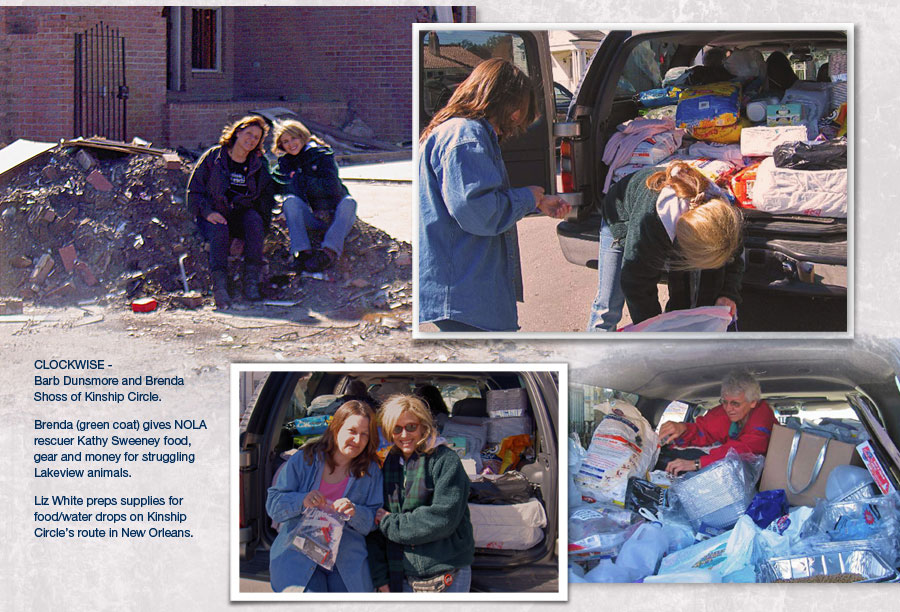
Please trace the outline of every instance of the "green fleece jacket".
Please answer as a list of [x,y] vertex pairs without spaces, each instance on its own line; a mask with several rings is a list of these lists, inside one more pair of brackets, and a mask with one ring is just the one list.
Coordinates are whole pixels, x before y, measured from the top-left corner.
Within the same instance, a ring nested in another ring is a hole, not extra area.
[[[646,187],[646,178],[661,168],[652,167],[627,176],[613,184],[603,200],[602,213],[615,239],[623,248],[621,284],[632,321],[636,323],[661,314],[657,287],[668,260],[676,255],[676,249],[657,213],[656,204],[659,193]],[[739,304],[741,300],[741,287],[744,265],[741,246],[722,269],[705,271],[701,275],[699,306],[713,304],[718,297],[727,297]],[[690,308],[690,292],[686,288],[688,274],[675,272],[669,274],[670,296],[666,311]]]
[[[384,538],[403,545],[403,566],[406,577],[429,577],[451,570],[471,565],[474,558],[474,538],[468,505],[470,481],[457,454],[442,444],[426,457],[426,483],[431,495],[430,503],[424,504],[409,512],[391,513],[383,518],[378,529]],[[384,540],[377,537],[369,537],[369,563],[375,588],[389,583],[387,556]]]

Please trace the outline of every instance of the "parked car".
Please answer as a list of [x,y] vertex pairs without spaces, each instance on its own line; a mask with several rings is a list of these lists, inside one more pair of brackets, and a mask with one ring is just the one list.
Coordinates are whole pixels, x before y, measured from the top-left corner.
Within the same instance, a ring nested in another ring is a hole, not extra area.
[[529,591],[558,591],[559,563],[556,550],[559,509],[558,384],[555,373],[526,371],[464,372],[405,372],[341,371],[294,372],[274,371],[269,373],[245,372],[241,373],[241,392],[246,401],[240,424],[240,577],[268,582],[268,552],[277,534],[265,510],[267,491],[278,469],[302,442],[291,427],[295,420],[327,411],[327,406],[338,404],[354,380],[363,382],[375,404],[396,393],[412,393],[423,384],[437,387],[450,412],[443,430],[465,411],[468,417],[486,417],[484,400],[490,390],[522,389],[527,397],[527,414],[531,416],[533,447],[525,454],[529,457],[519,470],[535,488],[537,498],[547,516],[546,526],[535,532],[536,543],[523,550],[503,548],[502,542],[476,549],[471,590],[508,592]]
[[[754,342],[731,343],[726,347],[720,342],[700,342],[682,343],[668,350],[642,343],[625,344],[612,351],[592,355],[570,370],[570,397],[569,432],[577,436],[585,449],[610,399],[621,399],[637,407],[645,419],[658,431],[661,423],[668,421],[691,422],[720,403],[720,383],[727,373],[735,369],[746,369],[759,381],[763,398],[774,410],[779,424],[795,424],[799,421],[815,426],[838,423],[870,440],[876,457],[894,488],[900,487],[900,377],[900,339],[859,341],[853,344],[797,342],[790,343]],[[785,475],[788,457],[775,458],[770,447],[765,469]],[[851,443],[848,458],[859,465],[862,453],[854,450]]]
[[[441,44],[456,44],[461,40],[492,41],[499,56],[509,58],[532,78],[543,115],[522,136],[503,143],[504,158],[513,186],[540,184],[549,193],[556,193],[556,144],[559,148],[560,192],[573,206],[573,213],[556,227],[560,246],[569,263],[596,268],[602,188],[608,168],[601,160],[607,141],[621,122],[637,117],[639,109],[634,93],[659,86],[668,68],[691,65],[700,51],[711,46],[730,51],[751,48],[767,55],[777,50],[809,65],[813,57],[824,57],[823,50],[847,50],[847,32],[842,30],[709,30],[639,32],[619,30],[609,31],[588,66],[563,122],[552,121],[559,111],[552,73],[547,31],[478,32],[467,30],[440,32]],[[746,268],[743,278],[744,288],[788,295],[830,297],[846,301],[848,245],[846,218],[775,214],[745,208],[744,253]],[[420,111],[422,124],[431,117]],[[803,74],[815,74],[814,65]]]

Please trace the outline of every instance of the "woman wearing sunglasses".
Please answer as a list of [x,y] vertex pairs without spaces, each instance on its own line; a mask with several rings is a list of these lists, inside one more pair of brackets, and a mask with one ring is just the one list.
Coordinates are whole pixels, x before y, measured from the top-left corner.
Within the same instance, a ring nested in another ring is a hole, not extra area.
[[662,424],[659,430],[659,443],[664,447],[669,444],[673,447],[705,447],[718,444],[707,452],[692,448],[679,449],[665,448],[660,451],[660,464],[665,456],[668,460],[664,469],[671,474],[676,475],[686,472],[700,470],[725,457],[729,449],[733,449],[740,454],[766,455],[773,426],[777,421],[772,409],[761,397],[760,383],[748,372],[739,370],[728,373],[722,382],[720,404],[690,423],[669,421]]
[[469,479],[457,454],[447,446],[436,443],[438,436],[430,410],[420,398],[407,395],[394,395],[384,403],[379,414],[382,431],[392,445],[385,459],[382,469],[384,480],[384,508],[378,510],[375,518],[378,529],[369,536],[369,559],[374,586],[381,592],[468,592],[471,580],[471,566],[474,555],[474,537],[468,509]]

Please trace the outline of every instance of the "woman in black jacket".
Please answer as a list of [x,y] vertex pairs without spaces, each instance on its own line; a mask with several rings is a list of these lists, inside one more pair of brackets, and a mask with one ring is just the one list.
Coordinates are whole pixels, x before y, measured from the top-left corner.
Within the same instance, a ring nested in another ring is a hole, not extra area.
[[263,260],[263,246],[264,236],[269,224],[274,201],[274,188],[267,166],[262,158],[263,142],[269,127],[260,116],[246,116],[224,128],[218,144],[204,153],[198,161],[189,179],[187,191],[187,205],[194,215],[202,233],[210,243],[209,263],[213,284],[213,292],[217,308],[227,308],[232,304],[228,290],[228,277],[227,268],[230,243],[233,236],[244,240],[244,265],[243,280],[245,296],[252,301],[260,300],[259,283]]
[[[280,184],[285,195],[283,209],[290,236],[291,250],[298,268],[311,272],[319,272],[331,266],[341,256],[344,241],[356,218],[356,203],[340,179],[333,151],[322,140],[315,136],[299,121],[287,120],[275,126],[273,152],[279,156],[277,165],[273,169],[274,178]],[[319,249],[312,248],[308,230],[326,231]]]

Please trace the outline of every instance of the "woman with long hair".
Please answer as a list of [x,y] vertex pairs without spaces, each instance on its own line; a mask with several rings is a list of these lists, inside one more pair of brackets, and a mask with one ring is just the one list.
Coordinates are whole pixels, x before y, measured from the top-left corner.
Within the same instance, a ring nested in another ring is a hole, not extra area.
[[540,186],[511,187],[500,151],[500,143],[523,131],[537,117],[531,81],[521,70],[500,58],[483,61],[457,88],[444,108],[437,112],[421,134],[419,157],[419,322],[432,322],[442,331],[514,331],[518,329],[516,304],[523,296],[516,223],[531,211],[562,219],[571,207],[557,196],[546,196]]
[[[325,433],[315,441],[308,443],[288,460],[279,473],[274,484],[268,491],[266,511],[274,521],[281,523],[281,528],[270,553],[270,581],[275,592],[291,587],[310,592],[371,592],[373,587],[368,565],[365,536],[374,528],[375,512],[382,506],[382,474],[375,460],[378,443],[376,419],[372,409],[363,402],[352,400],[343,404],[335,413]],[[298,524],[305,508],[328,508],[347,517],[333,569],[328,570],[320,566],[293,546],[290,534]]]
[[384,479],[384,507],[376,513],[377,531],[369,536],[370,564],[375,588],[383,592],[468,592],[471,580],[471,566],[474,556],[474,538],[468,505],[470,482],[457,453],[443,444],[438,445],[438,435],[430,410],[422,399],[411,395],[395,395],[385,401],[378,415],[384,437],[392,442],[382,468]]
[[[287,120],[275,125],[272,150],[279,158],[273,169],[273,176],[285,195],[283,209],[289,232],[291,253],[299,271],[319,272],[331,266],[341,255],[345,240],[356,219],[356,203],[341,180],[333,151],[323,140],[312,134],[306,126],[297,120]],[[320,248],[312,248],[309,230],[325,231]]]
[[589,331],[614,331],[622,315],[623,305],[627,303],[632,322],[636,323],[660,314],[657,286],[663,272],[668,270],[669,300],[665,309],[669,311],[711,304],[728,306],[734,317],[740,297],[741,282],[744,266],[742,255],[742,216],[723,191],[687,163],[676,160],[663,169],[651,168],[629,175],[612,185],[603,202],[598,265],[599,275],[598,292],[592,305]]
[[263,241],[271,219],[274,190],[267,166],[262,159],[263,144],[268,128],[264,118],[257,116],[247,116],[224,127],[217,145],[206,151],[197,162],[188,182],[187,193],[187,205],[194,216],[204,237],[209,241],[209,263],[216,306],[221,309],[229,308],[232,302],[228,286],[228,258],[232,236],[244,240],[244,268],[242,277],[245,297],[252,301],[260,300],[259,282],[263,263]]

